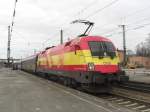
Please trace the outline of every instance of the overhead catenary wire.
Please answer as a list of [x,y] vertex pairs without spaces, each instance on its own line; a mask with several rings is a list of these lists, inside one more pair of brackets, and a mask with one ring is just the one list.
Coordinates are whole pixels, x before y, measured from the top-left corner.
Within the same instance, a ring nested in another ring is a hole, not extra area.
[[[120,0],[113,0],[113,1],[109,3],[103,7],[95,11],[84,18],[84,19],[88,19],[88,18],[93,16],[98,13],[107,8],[119,1]],[[78,14],[82,12],[82,13],[90,7],[88,6],[92,7],[91,6],[95,5],[96,0],[94,1],[90,4],[88,5],[80,11],[76,14]],[[66,30],[70,28],[70,24],[68,28],[66,28]]]
[[[83,8],[73,15],[74,18],[76,18],[76,16],[79,16],[83,13],[89,8],[95,5],[95,3],[99,0],[96,0],[92,1],[92,2],[88,4]],[[62,30],[64,30],[67,31],[70,27],[72,24],[68,24],[70,25],[66,28]],[[60,26],[61,26],[67,22],[63,22]],[[48,40],[46,40],[45,39],[42,43],[46,41]],[[49,40],[51,39],[47,39]],[[66,32],[65,31],[65,33],[66,33]],[[55,35],[55,34],[54,33],[54,35]]]
[[80,16],[82,14],[88,9],[95,5],[97,4],[95,3],[99,0],[94,0],[94,1],[85,6],[84,8],[77,12],[74,16]]
[[[146,21],[150,19],[150,17],[145,17],[141,19],[130,23],[132,23],[126,24],[126,27],[130,27],[130,25],[139,24],[140,22]],[[106,31],[107,32],[101,33],[101,34],[107,34],[107,33],[116,32],[119,28],[116,28],[109,31]],[[144,26],[139,26],[139,27],[137,27],[138,30],[140,28]],[[101,26],[97,27],[98,28]],[[137,10],[136,12],[138,12]],[[111,35],[109,34],[109,36]],[[142,9],[143,10],[143,9]],[[101,27],[102,27],[102,26]],[[113,33],[114,34],[114,33]],[[112,35],[111,36],[112,36]]]
[[[127,19],[136,15],[143,12],[145,10],[149,9],[150,7],[149,5],[148,7],[142,8],[138,10],[132,12],[128,12],[130,13],[126,15],[123,17],[118,18],[120,19],[115,20],[115,22],[118,22],[120,20],[124,18],[128,18]],[[109,23],[111,22],[105,24],[95,27],[98,28],[102,28],[107,26],[115,24],[114,23],[114,22],[112,23],[113,22]],[[132,24],[132,23],[136,23],[141,21],[149,19],[149,17],[147,18],[143,18],[142,20],[133,22],[129,24],[128,25]],[[111,30],[110,32],[112,32]],[[109,31],[108,32],[109,34]],[[103,34],[103,33],[102,32],[102,34]]]
[[[108,37],[112,36],[113,34],[116,34],[116,31],[119,30],[119,28],[112,29],[111,31],[105,32],[104,33],[101,33],[101,35],[104,35]],[[140,29],[146,26],[148,26],[150,23],[145,23],[146,24],[138,25],[136,27],[131,30],[136,30],[136,29]],[[127,24],[126,27],[129,29],[128,27],[131,27],[130,25],[132,25],[132,24]],[[136,23],[140,21],[135,22]],[[118,33],[121,33],[121,32],[118,32]],[[111,33],[111,34],[108,34],[108,33]],[[112,32],[112,33],[111,32]]]
[[[132,28],[127,28],[125,32],[131,31],[132,30],[137,30],[145,27],[150,25],[150,23],[146,23],[144,24],[138,25]],[[115,32],[111,34],[107,34],[104,36],[110,37],[116,34],[120,34],[122,32]]]
[[147,18],[143,18],[137,21],[132,22],[129,24],[127,25],[130,25],[138,23],[142,21],[142,22],[146,20],[149,20],[150,18],[150,17],[145,17]]
[[[57,34],[58,36],[60,32],[58,32],[54,33],[51,37],[52,38],[49,38],[43,41],[42,41],[41,45],[42,43],[42,50],[43,48],[44,50],[46,43],[47,45],[50,40],[54,40],[53,37],[55,37]],[[59,39],[55,38],[57,42],[58,40],[59,42]],[[51,46],[52,46],[52,45],[51,44]]]
[[150,6],[146,7],[143,8],[130,13],[127,15],[126,14],[126,18],[128,15],[128,18],[134,16],[140,12],[142,12],[149,9],[150,7]]
[[[94,16],[96,14],[109,7],[120,0],[114,0],[103,7],[93,12],[93,13],[92,13],[87,16],[85,18],[82,19],[88,19],[90,17]],[[85,10],[87,10],[88,7],[85,7],[83,10],[85,11]],[[67,28],[68,30],[70,27]],[[95,4],[92,4],[95,5]],[[94,3],[94,2],[93,2]]]
[[120,0],[113,0],[113,1],[109,3],[103,7],[93,12],[84,18],[85,19],[87,19],[93,16],[98,13],[111,6]]

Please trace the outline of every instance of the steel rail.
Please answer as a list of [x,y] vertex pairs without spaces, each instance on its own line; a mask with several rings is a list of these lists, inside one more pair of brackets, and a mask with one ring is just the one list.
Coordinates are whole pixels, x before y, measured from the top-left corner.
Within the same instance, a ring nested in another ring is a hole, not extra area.
[[116,86],[122,88],[130,89],[143,92],[150,93],[150,84],[137,82],[130,81],[126,83],[123,83]]

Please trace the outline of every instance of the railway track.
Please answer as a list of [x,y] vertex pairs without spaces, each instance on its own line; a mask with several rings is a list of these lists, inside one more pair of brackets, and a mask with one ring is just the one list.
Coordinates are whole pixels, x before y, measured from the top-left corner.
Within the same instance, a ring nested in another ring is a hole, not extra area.
[[150,85],[148,84],[138,83],[131,82],[123,84],[122,84],[118,86],[112,87],[112,90],[110,94],[111,95],[103,96],[100,97],[103,98],[108,101],[116,104],[130,109],[133,110],[140,112],[150,112]]
[[124,83],[119,85],[118,87],[129,89],[143,92],[150,93],[150,84],[145,83],[133,82],[129,81],[131,82]]
[[121,86],[119,87],[112,87],[112,91],[108,94],[97,94],[93,96],[95,96],[103,99],[114,105],[119,106],[117,107],[122,107],[132,110],[136,112],[150,112],[150,94],[141,90],[139,91],[135,90],[131,90],[131,87],[130,89],[126,87],[127,88],[122,88]]
[[134,98],[130,98],[125,96],[119,95],[121,94],[118,95],[113,93],[113,94],[106,95],[102,96],[100,95],[99,97],[104,99],[105,100],[106,100],[111,103],[116,105],[119,106],[130,109],[134,111],[141,112],[150,112],[150,103],[139,100]]

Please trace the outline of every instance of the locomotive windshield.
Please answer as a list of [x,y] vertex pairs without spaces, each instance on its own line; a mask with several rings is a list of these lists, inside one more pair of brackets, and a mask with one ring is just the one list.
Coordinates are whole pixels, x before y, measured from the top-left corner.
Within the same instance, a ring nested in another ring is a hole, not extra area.
[[92,56],[100,56],[98,57],[111,56],[113,58],[115,55],[116,57],[115,50],[115,49],[112,43],[110,42],[105,42],[95,41],[91,41],[90,43],[89,41],[89,45],[91,52]]

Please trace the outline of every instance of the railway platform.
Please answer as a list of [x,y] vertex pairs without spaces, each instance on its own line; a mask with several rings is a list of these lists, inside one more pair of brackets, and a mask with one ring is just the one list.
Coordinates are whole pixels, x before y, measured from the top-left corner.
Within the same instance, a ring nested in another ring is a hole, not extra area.
[[125,69],[126,73],[129,77],[129,79],[130,81],[143,83],[150,84],[150,70],[144,69]]
[[131,112],[131,110],[121,107],[116,106],[100,98],[94,97],[96,96],[91,95],[69,88],[63,86],[45,79],[20,71],[16,70],[12,70],[7,68],[1,68],[0,71],[0,112]]

